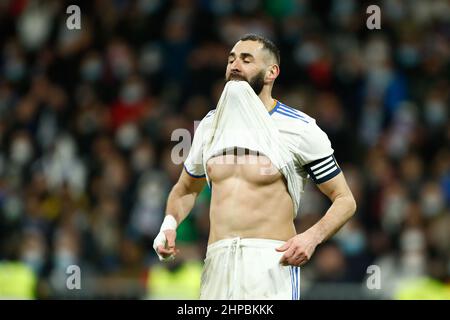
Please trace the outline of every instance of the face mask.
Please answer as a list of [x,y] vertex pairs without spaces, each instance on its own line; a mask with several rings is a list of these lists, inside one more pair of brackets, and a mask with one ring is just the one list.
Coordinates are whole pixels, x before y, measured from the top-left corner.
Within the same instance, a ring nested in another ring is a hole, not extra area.
[[11,61],[6,65],[5,70],[5,78],[11,81],[21,81],[25,73],[25,66],[23,62],[21,61]]
[[25,139],[21,139],[17,140],[16,138],[12,146],[11,155],[11,159],[16,163],[20,165],[23,165],[27,163],[31,159],[33,151],[31,146],[29,142]]
[[345,236],[344,238],[340,240],[340,244],[343,251],[346,255],[351,256],[358,254],[363,251],[366,242],[363,233],[359,231],[353,231]]
[[142,87],[139,85],[133,84],[129,84],[124,87],[121,92],[121,98],[124,102],[128,104],[132,104],[138,102],[143,96]]
[[132,164],[133,169],[138,172],[141,172],[151,167],[153,161],[152,156],[152,154],[147,150],[138,150],[133,153],[131,162]]
[[294,53],[294,57],[296,61],[299,65],[308,65],[313,63],[319,59],[322,55],[322,50],[315,44],[311,42],[306,42],[300,46],[295,49]]
[[[7,197],[4,201],[3,206],[3,214],[6,221],[11,222],[15,222],[20,220],[23,209],[23,202],[21,198],[15,195],[12,195]],[[2,169],[0,169],[0,176],[2,173]]]
[[126,124],[121,126],[117,132],[116,140],[119,146],[123,149],[128,150],[135,146],[139,138],[139,133],[135,125],[133,124]]
[[140,200],[148,206],[154,206],[158,204],[160,204],[161,205],[164,198],[164,186],[161,184],[157,182],[150,182],[141,188],[139,192]]
[[21,260],[31,268],[35,273],[39,273],[41,271],[45,261],[43,255],[40,251],[36,250],[29,250],[25,252],[24,252],[21,258]]
[[89,81],[96,81],[100,78],[102,71],[102,63],[96,59],[92,59],[83,64],[81,71],[81,74],[83,79]]
[[425,246],[425,240],[423,232],[419,230],[413,229],[408,229],[404,231],[403,232],[400,237],[400,250],[405,254],[411,253],[413,254],[420,251],[424,250]]
[[425,110],[425,117],[427,121],[430,126],[440,126],[446,123],[447,119],[446,109],[445,106],[443,102],[439,100],[435,100],[433,101],[429,101],[426,103]]
[[161,50],[160,48],[154,45],[149,45],[143,49],[140,55],[139,63],[140,69],[146,74],[152,74],[158,72],[163,64],[163,60]]
[[383,92],[388,85],[392,78],[392,74],[390,70],[383,68],[374,68],[370,70],[368,74],[368,78],[369,82],[374,89],[378,92]]
[[404,45],[399,48],[398,55],[401,64],[407,67],[412,67],[416,66],[419,60],[419,55],[416,48],[412,46],[408,45]]
[[75,147],[74,143],[70,138],[66,137],[62,138],[61,137],[57,143],[55,152],[59,159],[63,160],[70,160],[74,158],[75,152]]
[[444,208],[444,201],[440,194],[434,193],[430,193],[424,197],[421,204],[423,212],[429,217],[435,216],[439,214]]
[[55,267],[60,269],[64,269],[73,264],[75,264],[76,260],[76,258],[74,254],[70,250],[63,248],[62,249],[58,249],[54,256],[54,259]]

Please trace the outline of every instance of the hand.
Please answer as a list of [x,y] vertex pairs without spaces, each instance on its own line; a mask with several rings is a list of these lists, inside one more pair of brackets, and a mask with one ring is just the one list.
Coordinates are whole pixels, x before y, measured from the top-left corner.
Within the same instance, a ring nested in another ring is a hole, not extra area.
[[175,230],[169,230],[161,231],[156,238],[154,242],[154,248],[160,258],[161,261],[169,261],[174,259],[179,250],[177,250],[175,246],[176,232]]
[[285,244],[278,248],[276,248],[276,251],[281,252],[285,252],[280,260],[280,264],[285,265],[299,266],[303,265],[308,262],[313,254],[318,243],[315,238],[311,233],[304,232],[304,233],[299,234],[288,240]]

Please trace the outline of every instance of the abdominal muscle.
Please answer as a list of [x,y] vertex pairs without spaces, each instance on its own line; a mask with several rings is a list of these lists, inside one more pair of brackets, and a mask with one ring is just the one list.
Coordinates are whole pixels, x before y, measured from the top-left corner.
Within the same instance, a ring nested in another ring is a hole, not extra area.
[[[208,175],[212,185],[212,195],[210,211],[210,234],[208,243],[210,244],[222,239],[238,237],[245,238],[256,238],[280,240],[285,241],[292,237],[296,234],[293,222],[293,204],[286,185],[283,175],[273,167],[268,158],[264,156],[251,154],[237,155],[227,154],[208,159],[207,165]],[[270,167],[272,171],[267,172]]]

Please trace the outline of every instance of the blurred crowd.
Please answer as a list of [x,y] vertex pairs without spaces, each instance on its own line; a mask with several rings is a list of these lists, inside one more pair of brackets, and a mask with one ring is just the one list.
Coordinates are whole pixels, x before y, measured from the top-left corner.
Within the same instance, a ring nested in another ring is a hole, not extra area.
[[[152,298],[158,282],[153,275],[163,272],[151,245],[162,221],[168,193],[182,171],[182,165],[171,160],[172,148],[180,141],[172,141],[172,132],[180,127],[194,132],[194,121],[202,119],[216,104],[223,88],[227,54],[238,38],[247,33],[256,33],[272,39],[281,50],[281,73],[274,86],[274,98],[311,115],[328,135],[358,204],[357,214],[333,239],[318,248],[312,260],[302,271],[302,290],[312,290],[324,283],[333,288],[349,283],[365,285],[368,265],[380,266],[381,286],[376,292],[378,298],[392,299],[405,297],[402,285],[415,280],[431,283],[437,288],[450,287],[450,121],[450,3],[444,0],[426,1],[387,0],[377,2],[381,9],[381,30],[368,30],[366,8],[377,1],[337,0],[318,1],[296,0],[135,0],[58,1],[54,0],[2,0],[0,9],[0,263],[21,263],[28,268],[33,290],[28,297],[55,298],[81,293],[68,292],[66,267],[75,264],[81,267],[84,297],[115,297]],[[178,230],[178,243],[182,252],[178,261],[165,267],[168,275],[176,273],[184,261],[202,261],[206,249],[210,190],[205,186],[192,213]],[[329,202],[311,182],[307,187],[296,223],[299,233],[314,224],[328,208]],[[81,10],[81,30],[68,30],[66,7],[77,2]]]

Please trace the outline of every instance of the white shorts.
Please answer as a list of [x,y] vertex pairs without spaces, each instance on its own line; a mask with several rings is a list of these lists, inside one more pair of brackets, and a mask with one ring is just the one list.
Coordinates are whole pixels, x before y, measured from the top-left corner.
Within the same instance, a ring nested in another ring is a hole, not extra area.
[[285,243],[282,241],[266,239],[233,238],[218,241],[208,246],[205,262],[202,273],[200,299],[229,300],[242,300],[246,299],[253,300],[271,299],[294,300],[300,300],[300,267],[282,266],[279,262],[283,254],[274,249]]

